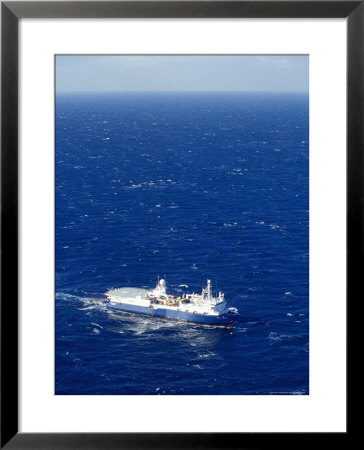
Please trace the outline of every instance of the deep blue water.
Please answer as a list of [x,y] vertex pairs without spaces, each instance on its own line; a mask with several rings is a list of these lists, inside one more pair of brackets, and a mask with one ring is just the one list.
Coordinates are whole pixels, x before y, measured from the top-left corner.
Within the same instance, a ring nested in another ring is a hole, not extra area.
[[[56,100],[56,369],[56,394],[309,394],[309,193],[308,96],[304,94],[182,93],[124,94],[58,94]],[[189,284],[189,290],[199,291],[209,277],[214,288],[224,292],[229,306],[238,307],[240,315],[233,328],[207,327],[112,311],[91,301],[111,288],[128,287],[153,288],[159,276],[165,277],[170,291],[176,293],[180,283]]]

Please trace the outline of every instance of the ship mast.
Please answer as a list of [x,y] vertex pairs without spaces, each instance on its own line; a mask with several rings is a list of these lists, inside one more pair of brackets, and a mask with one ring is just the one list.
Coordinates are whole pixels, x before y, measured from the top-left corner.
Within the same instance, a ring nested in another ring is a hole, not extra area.
[[208,279],[207,282],[207,297],[209,301],[211,298],[211,280]]

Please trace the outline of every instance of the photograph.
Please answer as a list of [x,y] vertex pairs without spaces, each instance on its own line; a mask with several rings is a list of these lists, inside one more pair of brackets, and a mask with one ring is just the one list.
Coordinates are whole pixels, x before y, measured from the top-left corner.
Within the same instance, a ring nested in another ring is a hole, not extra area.
[[55,72],[55,380],[54,393],[61,395],[309,395],[309,54],[55,54]]

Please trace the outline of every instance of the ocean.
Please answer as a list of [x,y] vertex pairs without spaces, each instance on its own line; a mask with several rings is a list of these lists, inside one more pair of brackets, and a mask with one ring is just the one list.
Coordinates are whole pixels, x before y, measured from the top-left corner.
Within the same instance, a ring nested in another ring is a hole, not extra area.
[[[55,367],[55,394],[63,395],[309,395],[309,110],[307,94],[291,93],[188,92],[137,92],[133,93],[112,93],[56,94],[56,180]],[[211,278],[213,291],[224,291],[228,306],[240,310],[232,328],[199,325],[119,312],[94,302],[110,289],[124,287],[149,289],[155,286],[159,276],[166,279],[168,291],[178,295],[181,284],[187,284],[189,292],[198,292]]]

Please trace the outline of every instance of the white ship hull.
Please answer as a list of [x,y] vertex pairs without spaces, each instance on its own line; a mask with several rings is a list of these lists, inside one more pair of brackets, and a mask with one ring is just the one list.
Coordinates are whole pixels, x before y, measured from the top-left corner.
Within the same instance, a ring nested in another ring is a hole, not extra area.
[[115,291],[107,293],[108,307],[130,313],[143,314],[167,319],[178,320],[203,324],[220,325],[231,325],[236,316],[237,310],[233,308],[226,309],[226,305],[223,294],[220,292],[218,297],[213,297],[211,294],[209,279],[207,289],[203,290],[201,295],[195,294],[189,294],[182,297],[178,297],[166,294],[165,284],[164,280],[160,280],[154,290],[150,291],[144,291],[145,295],[138,295],[127,297],[121,294],[117,295]]

